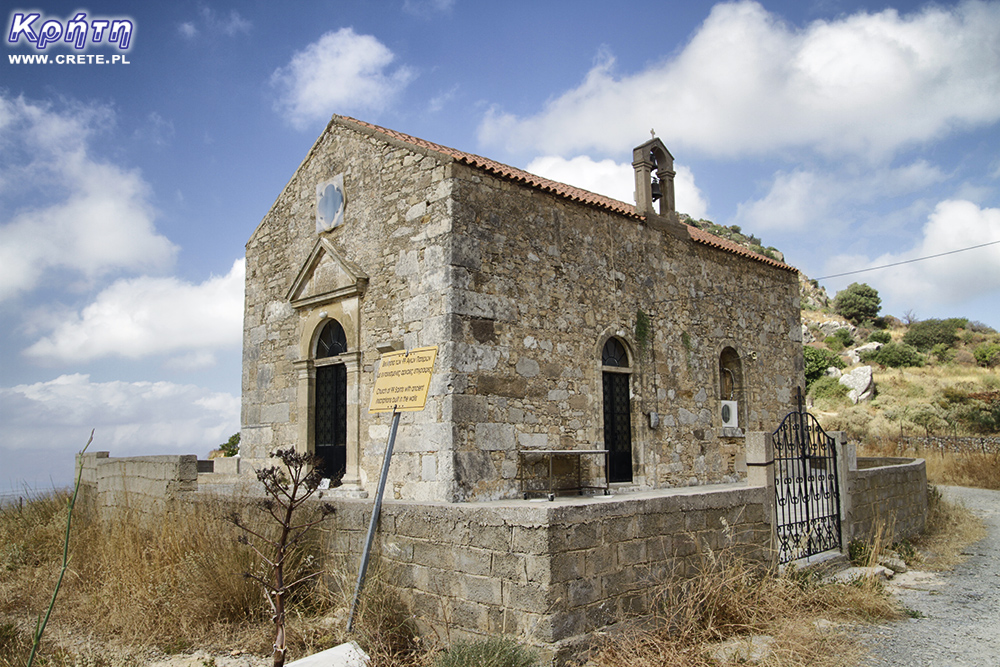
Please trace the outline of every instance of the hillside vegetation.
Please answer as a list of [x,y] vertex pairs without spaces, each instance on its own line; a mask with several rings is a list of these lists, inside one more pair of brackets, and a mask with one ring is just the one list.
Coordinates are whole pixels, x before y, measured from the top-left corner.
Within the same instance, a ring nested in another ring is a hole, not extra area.
[[[807,398],[812,410],[827,430],[844,430],[850,438],[868,447],[890,447],[887,443],[912,436],[1000,436],[1000,335],[993,328],[965,317],[921,320],[909,311],[900,317],[881,313],[881,301],[876,289],[864,283],[854,283],[831,298],[819,284],[800,274],[800,281]],[[682,215],[685,222],[782,262],[785,258],[777,248],[764,246],[759,238],[735,225],[728,227]],[[872,367],[871,395],[855,404],[838,376],[864,366]]]
[[[802,280],[803,321],[808,398],[825,429],[846,431],[849,437],[865,444],[878,440],[921,435],[976,436],[1000,435],[1000,334],[987,325],[961,317],[920,320],[908,313],[903,319],[878,314],[878,293],[866,285],[852,285],[831,301],[820,287]],[[873,397],[855,404],[848,398],[848,388],[838,380],[831,366],[843,373],[863,365],[872,367]],[[859,314],[858,299],[843,299],[844,293],[856,287],[854,291],[869,299],[868,310]]]

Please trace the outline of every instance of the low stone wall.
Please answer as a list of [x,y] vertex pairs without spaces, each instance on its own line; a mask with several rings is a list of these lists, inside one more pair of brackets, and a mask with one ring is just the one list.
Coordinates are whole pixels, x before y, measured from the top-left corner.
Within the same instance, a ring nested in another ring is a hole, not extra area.
[[844,518],[845,548],[850,541],[856,539],[869,539],[880,527],[891,532],[891,541],[912,537],[924,529],[927,511],[927,483],[925,462],[921,459],[879,457],[870,459],[858,458],[856,468],[848,470],[845,487],[846,491]]
[[105,452],[94,452],[77,455],[77,467],[81,469],[81,489],[83,500],[100,514],[116,509],[128,509],[141,512],[162,512],[172,509],[173,504],[187,494],[198,491],[197,459],[196,455],[172,455],[112,458]]
[[[392,589],[420,632],[441,638],[506,634],[538,647],[548,663],[561,664],[580,653],[595,635],[628,616],[649,612],[657,583],[695,574],[709,550],[736,548],[744,557],[772,563],[775,492],[770,434],[751,432],[746,436],[747,483],[691,487],[606,496],[557,498],[553,501],[512,500],[476,503],[437,503],[385,500],[374,552],[382,567],[384,583]],[[927,506],[925,465],[922,460],[889,458],[857,459],[853,444],[845,443],[841,434],[832,434],[837,441],[842,510],[842,546],[871,536],[880,522],[892,530],[893,539],[910,536],[923,529]],[[212,496],[195,492],[203,481],[205,490],[235,497],[221,481],[233,476],[237,460],[214,472],[198,474],[196,456],[109,458],[105,451],[80,456],[84,495],[102,512],[118,506],[149,512],[168,512],[184,506],[179,501]],[[372,499],[328,498],[338,508],[329,531],[329,550],[353,582],[372,509]]]
[[876,438],[872,441],[864,443],[871,446],[882,452],[894,452],[899,455],[915,454],[919,456],[922,452],[929,451],[961,453],[972,453],[995,454],[1000,452],[1000,436],[957,436],[933,435],[931,436],[893,436]]
[[[769,562],[771,535],[764,488],[734,485],[722,487],[700,487],[608,497],[561,499],[551,502],[512,501],[468,504],[430,504],[387,501],[383,507],[379,531],[379,551],[385,572],[422,633],[455,639],[467,635],[508,634],[541,648],[547,659],[560,661],[579,652],[596,633],[632,614],[649,610],[656,585],[672,575],[693,575],[707,551],[736,546],[743,555]],[[372,501],[339,500],[331,548],[349,562],[357,564]]]
[[924,450],[934,450],[948,452],[977,452],[993,454],[1000,452],[1000,437],[994,436],[917,436],[901,438],[899,442],[905,448],[911,448],[918,452]]

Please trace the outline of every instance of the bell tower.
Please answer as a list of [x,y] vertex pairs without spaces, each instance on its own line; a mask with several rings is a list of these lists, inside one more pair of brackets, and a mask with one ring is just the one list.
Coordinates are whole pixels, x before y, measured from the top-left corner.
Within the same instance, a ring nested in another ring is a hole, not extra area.
[[633,150],[633,166],[635,174],[635,199],[637,212],[646,216],[657,215],[668,216],[675,213],[675,207],[673,157],[660,139],[655,137]]

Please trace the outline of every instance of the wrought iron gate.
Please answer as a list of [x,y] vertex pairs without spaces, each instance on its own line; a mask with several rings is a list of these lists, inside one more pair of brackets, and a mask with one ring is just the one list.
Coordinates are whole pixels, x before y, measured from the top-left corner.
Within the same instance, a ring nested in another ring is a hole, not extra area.
[[774,468],[779,562],[784,563],[832,549],[841,548],[840,504],[835,441],[824,432],[815,418],[803,409],[801,394],[799,390],[796,410],[787,415],[780,426],[772,435],[774,455]]

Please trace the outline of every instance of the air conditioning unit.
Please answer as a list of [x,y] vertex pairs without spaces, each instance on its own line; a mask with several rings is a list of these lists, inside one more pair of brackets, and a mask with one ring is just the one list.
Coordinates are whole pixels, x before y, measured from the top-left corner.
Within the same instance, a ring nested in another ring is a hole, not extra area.
[[738,401],[723,400],[721,403],[720,412],[723,428],[738,428]]

